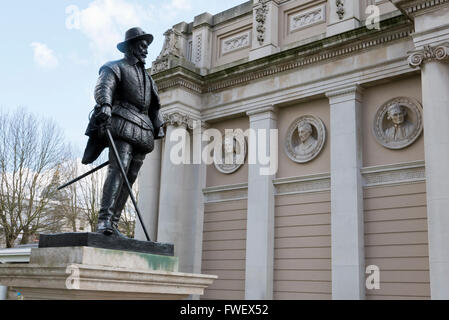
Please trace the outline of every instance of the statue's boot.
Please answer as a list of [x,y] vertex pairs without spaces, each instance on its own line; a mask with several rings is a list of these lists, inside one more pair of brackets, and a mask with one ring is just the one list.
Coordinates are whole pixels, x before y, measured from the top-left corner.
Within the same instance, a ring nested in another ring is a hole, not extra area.
[[[112,219],[114,212],[115,202],[119,195],[121,186],[123,181],[119,167],[115,159],[115,156],[111,149],[109,153],[110,164],[108,170],[107,177],[104,184],[100,212],[98,221],[97,232],[103,233],[106,235],[114,234],[114,225]],[[130,163],[131,157],[131,147],[128,143],[121,141],[117,141],[116,145],[119,156],[126,171]]]
[[[114,230],[114,234],[119,235],[117,236],[126,237],[120,233],[118,229],[118,224],[120,220],[121,214],[124,208],[129,197],[129,192],[127,187],[125,181],[123,181],[120,187],[119,194],[116,200],[114,208],[114,213],[112,217],[112,225]],[[145,154],[135,154],[129,166],[127,173],[127,177],[129,182],[132,187],[134,183],[137,179],[139,171],[143,164],[143,161],[145,157]]]

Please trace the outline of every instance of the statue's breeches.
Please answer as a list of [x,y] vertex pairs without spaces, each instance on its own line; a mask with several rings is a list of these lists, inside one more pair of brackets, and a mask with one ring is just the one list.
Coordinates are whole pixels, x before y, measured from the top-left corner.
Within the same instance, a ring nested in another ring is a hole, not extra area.
[[111,132],[114,139],[121,140],[125,141],[129,143],[137,150],[142,153],[146,154],[152,152],[154,148],[154,142],[153,129],[143,127],[122,117],[117,115],[113,115],[111,123]]

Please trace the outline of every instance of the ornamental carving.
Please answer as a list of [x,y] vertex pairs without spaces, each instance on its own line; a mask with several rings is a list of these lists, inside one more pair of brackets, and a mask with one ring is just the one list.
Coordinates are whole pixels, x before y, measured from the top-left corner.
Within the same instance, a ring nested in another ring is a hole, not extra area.
[[256,29],[257,33],[257,39],[260,45],[264,45],[263,44],[265,40],[265,32],[266,28],[265,27],[266,17],[268,13],[268,8],[267,4],[268,0],[260,0],[259,4],[256,10],[256,14],[255,19],[257,23]]
[[222,144],[221,153],[214,153],[214,164],[217,170],[222,173],[227,174],[231,174],[235,172],[242,167],[245,161],[246,156],[247,152],[246,140],[243,135],[225,135]]
[[152,73],[157,73],[169,69],[170,66],[169,61],[169,56],[179,57],[183,56],[180,49],[180,37],[183,35],[174,29],[168,29],[164,34],[165,38],[163,47],[160,54],[154,62],[152,68]]
[[421,50],[415,51],[409,56],[408,61],[410,66],[414,68],[420,67],[422,63],[426,61],[437,60],[446,60],[449,56],[449,43],[445,43],[435,46],[431,46],[427,45]]
[[314,8],[310,10],[299,13],[291,16],[290,21],[290,30],[293,31],[304,28],[309,26],[320,22],[324,22],[326,18],[325,13],[325,5]]
[[344,4],[344,0],[336,0],[337,11],[336,12],[340,20],[342,20],[344,18],[345,12]]
[[291,124],[288,130],[285,143],[285,151],[288,157],[293,161],[297,163],[305,163],[310,161],[317,157],[322,150],[324,146],[326,138],[326,130],[323,122],[317,117],[310,115],[306,115],[298,118]]
[[228,38],[222,40],[222,54],[224,54],[235,51],[240,49],[245,48],[250,46],[250,33],[248,30],[248,32],[235,36]]
[[196,38],[195,56],[195,63],[200,63],[202,59],[201,52],[202,54],[202,34],[198,34]]
[[166,113],[162,115],[163,121],[164,121],[164,125],[170,125],[178,127],[179,126],[184,126],[189,129],[193,129],[194,127],[194,119],[192,118],[188,115],[178,112],[173,112],[171,113]]
[[383,104],[378,110],[375,116],[373,127],[373,133],[377,141],[383,146],[390,149],[402,149],[409,146],[415,142],[422,132],[423,128],[422,107],[420,103],[414,99],[406,97],[399,97],[390,100]]

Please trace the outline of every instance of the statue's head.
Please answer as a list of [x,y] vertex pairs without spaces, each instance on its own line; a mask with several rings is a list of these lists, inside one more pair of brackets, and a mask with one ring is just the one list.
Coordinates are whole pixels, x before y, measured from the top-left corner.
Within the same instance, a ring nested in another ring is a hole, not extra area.
[[148,46],[152,43],[153,39],[152,35],[145,32],[140,28],[132,28],[127,31],[125,36],[125,40],[117,45],[117,48],[128,56],[132,56],[136,58],[144,64],[148,53]]
[[406,109],[401,106],[397,103],[396,103],[387,108],[387,119],[392,121],[395,125],[399,125],[403,123],[407,114]]
[[303,121],[302,121],[297,125],[298,133],[299,137],[302,143],[308,140],[311,135],[313,131],[311,124],[307,122]]
[[140,40],[132,41],[128,44],[127,49],[126,55],[130,56],[134,56],[136,58],[141,62],[145,64],[145,61],[147,57],[148,53],[148,48],[149,46],[147,40],[142,39],[144,40]]
[[226,135],[224,141],[224,145],[225,153],[233,153],[234,151],[234,138],[231,136]]

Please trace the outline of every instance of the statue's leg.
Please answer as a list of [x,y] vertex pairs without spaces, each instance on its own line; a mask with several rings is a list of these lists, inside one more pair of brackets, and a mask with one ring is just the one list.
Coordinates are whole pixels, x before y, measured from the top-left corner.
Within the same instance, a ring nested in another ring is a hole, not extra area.
[[[108,170],[107,177],[104,184],[103,190],[103,194],[101,202],[101,207],[99,215],[99,219],[97,229],[98,232],[103,232],[106,234],[113,234],[112,219],[114,212],[114,205],[119,193],[122,182],[122,178],[119,166],[116,160],[112,149],[110,147],[109,154],[110,164]],[[132,158],[132,146],[128,143],[120,140],[116,140],[115,143],[121,161],[125,169],[129,166]]]
[[[112,222],[114,229],[118,229],[118,224],[120,220],[121,214],[129,197],[129,193],[127,188],[124,182],[123,182],[118,196],[115,203],[114,208],[114,213],[112,217]],[[138,174],[143,164],[145,157],[145,153],[134,153],[127,172],[127,177],[129,182],[132,187],[134,183],[137,180]]]

